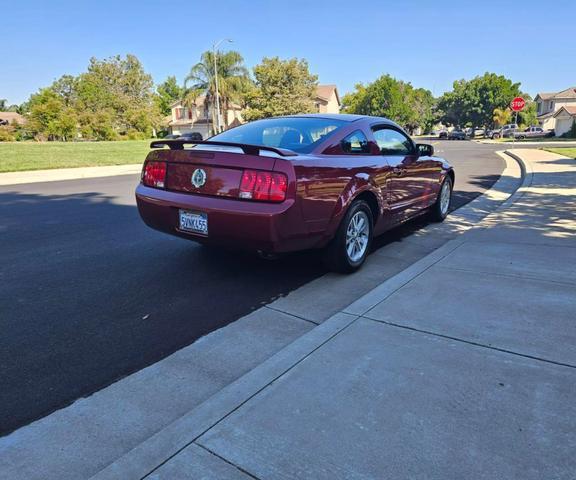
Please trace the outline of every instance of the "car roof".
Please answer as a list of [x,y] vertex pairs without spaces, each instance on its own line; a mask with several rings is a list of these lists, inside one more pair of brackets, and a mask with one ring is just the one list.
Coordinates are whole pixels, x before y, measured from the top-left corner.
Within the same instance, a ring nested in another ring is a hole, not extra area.
[[367,115],[347,114],[313,113],[315,114],[303,114],[291,115],[276,117],[271,118],[316,118],[333,119],[348,122],[354,122],[362,120],[370,121],[372,123],[384,123],[392,125],[397,127],[397,124],[389,119],[383,117],[379,117]]

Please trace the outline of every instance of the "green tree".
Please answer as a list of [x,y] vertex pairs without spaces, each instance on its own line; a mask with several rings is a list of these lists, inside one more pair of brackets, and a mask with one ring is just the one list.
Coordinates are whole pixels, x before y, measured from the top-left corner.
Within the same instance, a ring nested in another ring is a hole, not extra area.
[[317,76],[310,73],[307,61],[303,59],[296,59],[282,60],[277,57],[263,59],[261,64],[254,66],[255,88],[246,94],[245,99],[246,109],[243,116],[248,120],[254,120],[273,116],[303,113],[311,113],[315,111],[314,101],[317,84]]
[[[105,111],[112,114],[112,127],[117,134],[124,135],[131,131],[136,131],[144,137],[151,136],[153,132],[161,123],[161,115],[157,104],[154,100],[153,83],[152,77],[145,72],[139,60],[133,55],[128,54],[125,58],[117,56],[102,60],[91,58],[88,71],[80,76],[77,83],[78,109],[94,113]],[[144,123],[141,118],[147,118]]]
[[435,109],[436,101],[431,92],[428,90],[421,88],[413,90],[409,98],[412,107],[415,111],[416,115],[412,124],[408,124],[408,128],[413,132],[418,127],[422,129],[423,133],[429,133],[436,122]]
[[[250,79],[241,54],[235,51],[222,52],[218,51],[216,55],[218,83],[218,89],[221,112],[227,112],[232,103],[239,103],[250,85]],[[192,67],[184,82],[184,105],[191,107],[200,95],[205,95],[207,108],[211,109],[213,129],[217,125],[216,112],[216,78],[214,66],[214,53],[206,50],[201,57],[201,61]],[[227,115],[223,113],[224,125],[227,129]]]
[[171,112],[171,106],[174,102],[183,99],[184,89],[178,84],[175,76],[169,76],[165,81],[156,87],[156,101],[162,115],[167,117]]
[[354,92],[348,94],[343,97],[343,108],[348,113],[378,116],[389,118],[412,132],[419,127],[426,131],[431,129],[434,122],[434,116],[433,109],[435,101],[431,92],[421,88],[416,89],[409,83],[398,80],[389,75],[383,75],[369,85],[357,84]]
[[478,76],[470,80],[458,80],[453,83],[453,90],[444,94],[438,101],[438,107],[441,112],[441,118],[443,122],[452,125],[469,126],[473,128],[480,126],[487,126],[491,124],[495,109],[503,109],[507,107],[512,99],[520,94],[520,83],[515,83],[503,76],[492,73],[486,73],[482,76]]
[[41,89],[37,94],[32,95],[29,102],[29,122],[28,127],[35,137],[42,140],[70,140],[76,135],[76,119],[74,111],[69,107],[66,106],[64,100],[55,92],[50,88]]
[[367,92],[367,87],[362,83],[357,83],[353,92],[345,94],[342,98],[342,110],[347,113],[359,113],[365,109]]
[[6,111],[7,107],[7,100],[5,99],[0,99],[0,111]]
[[154,86],[151,76],[145,72],[139,60],[133,54],[125,57],[117,56],[102,60],[92,58],[86,72],[76,76],[64,75],[50,86],[32,95],[28,101],[20,106],[20,110],[27,113],[30,120],[28,128],[37,139],[58,140],[69,140],[74,138],[80,133],[85,139],[108,140],[119,138],[142,138],[152,136],[162,119],[159,107],[155,99]]
[[522,94],[521,96],[525,99],[526,103],[525,107],[522,111],[518,112],[518,124],[524,127],[534,126],[538,126],[537,113],[537,105],[528,94]]
[[62,100],[66,106],[72,106],[77,99],[76,96],[77,84],[78,80],[76,77],[69,75],[63,75],[51,85],[50,89],[56,93]]

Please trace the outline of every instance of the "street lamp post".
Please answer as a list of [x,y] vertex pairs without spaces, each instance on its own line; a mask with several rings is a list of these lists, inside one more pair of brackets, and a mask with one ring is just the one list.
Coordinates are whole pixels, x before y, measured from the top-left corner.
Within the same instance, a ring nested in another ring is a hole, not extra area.
[[221,129],[221,113],[220,109],[219,88],[218,82],[217,61],[217,49],[220,44],[225,41],[232,43],[232,40],[228,39],[221,39],[220,41],[216,42],[213,46],[214,73],[215,77],[215,84],[216,106],[216,133],[220,133]]

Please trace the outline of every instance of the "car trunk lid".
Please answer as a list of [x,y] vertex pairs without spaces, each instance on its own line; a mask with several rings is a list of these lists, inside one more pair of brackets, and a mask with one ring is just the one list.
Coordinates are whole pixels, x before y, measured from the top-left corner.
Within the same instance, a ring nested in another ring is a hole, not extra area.
[[[187,142],[177,141],[176,148],[154,150],[147,156],[147,161],[157,161],[166,162],[167,166],[164,189],[169,190],[204,195],[238,198],[243,172],[248,169],[274,172],[276,162],[289,163],[273,151],[268,151],[263,147],[242,148],[242,146],[228,145],[199,145],[192,148],[178,148]],[[171,145],[173,141],[168,142],[153,142],[152,146]]]

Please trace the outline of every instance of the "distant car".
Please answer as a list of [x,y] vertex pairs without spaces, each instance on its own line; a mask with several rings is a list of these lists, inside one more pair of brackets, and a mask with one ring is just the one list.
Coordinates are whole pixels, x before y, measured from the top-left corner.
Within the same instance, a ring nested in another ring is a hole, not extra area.
[[485,130],[483,128],[479,128],[473,129],[470,127],[465,129],[465,132],[467,136],[471,138],[476,137],[482,136],[485,134]]
[[546,131],[540,127],[531,126],[520,132],[514,132],[514,138],[520,140],[528,138],[540,138],[552,136],[555,134],[551,131]]
[[202,135],[198,132],[188,132],[190,133],[185,133],[179,136],[178,138],[183,139],[189,141],[202,141],[203,139]]
[[441,130],[438,135],[439,139],[446,139],[448,135],[448,131],[446,130]]
[[495,139],[502,138],[506,138],[513,137],[515,132],[519,129],[517,124],[505,124],[502,128],[493,130],[490,133],[489,138]]
[[180,135],[176,134],[169,134],[165,136],[164,139],[176,139],[180,137]]
[[332,270],[350,272],[359,269],[369,253],[372,238],[417,215],[428,214],[432,220],[441,221],[449,214],[454,174],[453,168],[444,159],[435,156],[432,145],[415,144],[402,128],[386,118],[354,115],[313,114],[263,119],[241,125],[212,137],[208,141],[156,140],[143,166],[141,182],[135,191],[139,213],[146,224],[155,229],[201,243],[259,251],[262,256],[306,249],[323,249],[325,261]]
[[447,135],[448,140],[465,140],[466,138],[466,133],[461,129],[455,129],[450,132],[449,131],[448,136]]

